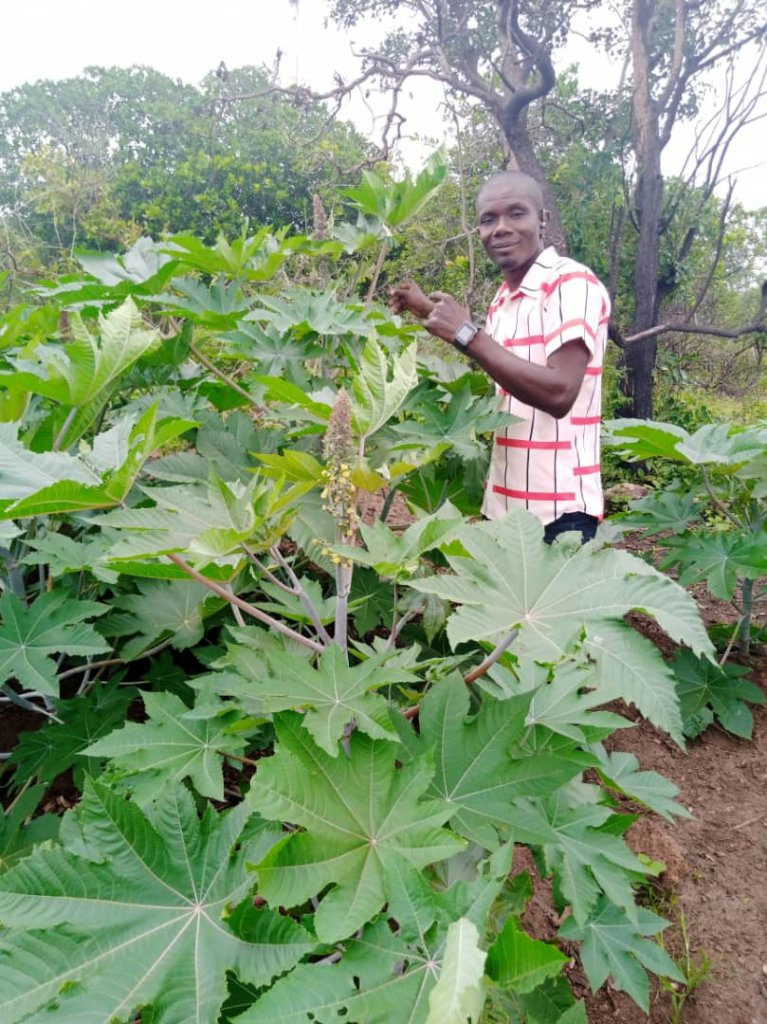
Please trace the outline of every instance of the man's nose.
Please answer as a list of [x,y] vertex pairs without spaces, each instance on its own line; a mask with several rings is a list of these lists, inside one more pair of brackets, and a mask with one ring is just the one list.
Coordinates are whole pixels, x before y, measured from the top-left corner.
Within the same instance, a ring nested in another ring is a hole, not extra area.
[[510,218],[504,215],[500,215],[496,221],[493,234],[505,234],[511,232],[513,229],[513,224]]

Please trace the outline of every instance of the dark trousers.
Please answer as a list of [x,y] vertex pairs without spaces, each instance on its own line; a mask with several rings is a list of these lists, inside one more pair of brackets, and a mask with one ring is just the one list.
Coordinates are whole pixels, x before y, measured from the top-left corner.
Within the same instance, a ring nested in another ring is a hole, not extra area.
[[584,543],[595,537],[599,521],[597,518],[581,511],[564,514],[554,521],[545,525],[544,538],[545,543],[551,544],[558,535],[569,531],[580,531]]

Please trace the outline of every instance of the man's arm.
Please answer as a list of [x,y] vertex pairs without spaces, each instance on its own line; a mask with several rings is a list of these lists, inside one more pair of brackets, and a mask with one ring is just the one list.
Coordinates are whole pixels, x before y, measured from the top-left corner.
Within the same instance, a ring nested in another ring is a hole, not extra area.
[[[571,409],[579,393],[591,355],[584,341],[580,339],[569,341],[549,357],[545,366],[530,363],[497,344],[484,330],[480,330],[471,342],[467,353],[505,391],[524,403],[558,418],[565,416]],[[409,311],[423,320],[426,328],[433,335],[451,343],[459,326],[471,318],[470,313],[448,294],[436,291],[427,297],[416,284],[409,282],[391,289],[390,304],[394,312]]]

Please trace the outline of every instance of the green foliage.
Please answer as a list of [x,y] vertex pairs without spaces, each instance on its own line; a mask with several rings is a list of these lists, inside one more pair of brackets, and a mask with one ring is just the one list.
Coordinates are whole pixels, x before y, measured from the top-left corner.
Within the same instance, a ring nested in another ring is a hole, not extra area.
[[764,485],[765,453],[767,449],[767,429],[759,425],[743,428],[724,423],[707,423],[692,433],[674,424],[617,420],[608,425],[608,442],[618,448],[622,456],[632,460],[659,459],[681,466],[686,472],[686,487],[677,482],[673,490],[652,494],[632,504],[624,519],[654,533],[671,529],[673,533],[658,542],[669,551],[660,562],[662,569],[678,568],[680,584],[687,585],[704,579],[713,596],[734,601],[738,592],[741,651],[748,653],[752,613],[759,579],[767,575],[767,490]]
[[54,1014],[61,1020],[80,1020],[97,1005],[104,1020],[129,1020],[136,1009],[151,1003],[157,1024],[181,1024],[193,1019],[214,1019],[226,992],[225,971],[235,971],[245,981],[262,986],[298,962],[316,943],[301,926],[264,907],[256,911],[248,898],[249,881],[242,867],[248,859],[258,859],[278,837],[278,829],[248,822],[244,805],[224,816],[210,810],[198,821],[191,795],[181,790],[168,792],[147,817],[135,806],[94,783],[69,821],[61,846],[42,847],[0,878],[0,912],[7,927],[22,926],[11,943],[0,941],[3,1006],[8,1024]]
[[[0,650],[6,696],[47,721],[11,750],[0,884],[0,996],[9,1024],[56,1019],[155,1022],[357,1020],[370,1024],[478,1024],[488,1004],[531,1022],[584,1023],[563,973],[565,954],[523,932],[524,883],[508,881],[515,842],[528,843],[588,950],[594,985],[612,972],[635,998],[644,999],[642,963],[672,976],[646,948],[651,925],[634,904],[633,886],[647,874],[622,837],[633,816],[616,812],[616,792],[670,817],[684,813],[673,785],[601,744],[625,719],[600,707],[616,697],[631,701],[678,740],[683,726],[671,670],[622,617],[637,607],[706,662],[712,647],[681,587],[627,553],[561,541],[547,549],[538,522],[522,512],[495,524],[469,523],[482,488],[484,436],[504,423],[478,374],[419,353],[413,330],[392,320],[373,300],[389,237],[437,189],[444,171],[432,165],[413,182],[369,176],[355,197],[364,224],[334,224],[328,240],[262,230],[209,244],[186,232],[165,243],[142,242],[122,257],[82,256],[82,272],[51,283],[44,298],[56,316],[10,319],[0,376],[0,520],[3,524]],[[67,770],[82,799],[61,819],[33,818],[44,788]]]

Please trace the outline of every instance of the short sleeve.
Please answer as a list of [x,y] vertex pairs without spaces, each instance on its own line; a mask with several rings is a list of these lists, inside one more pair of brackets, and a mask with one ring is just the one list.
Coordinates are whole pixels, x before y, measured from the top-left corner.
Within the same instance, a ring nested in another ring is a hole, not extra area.
[[610,312],[609,299],[601,282],[588,268],[577,265],[562,270],[546,284],[546,295],[543,306],[543,325],[545,354],[548,358],[569,341],[583,339],[592,356],[601,359],[600,347]]

